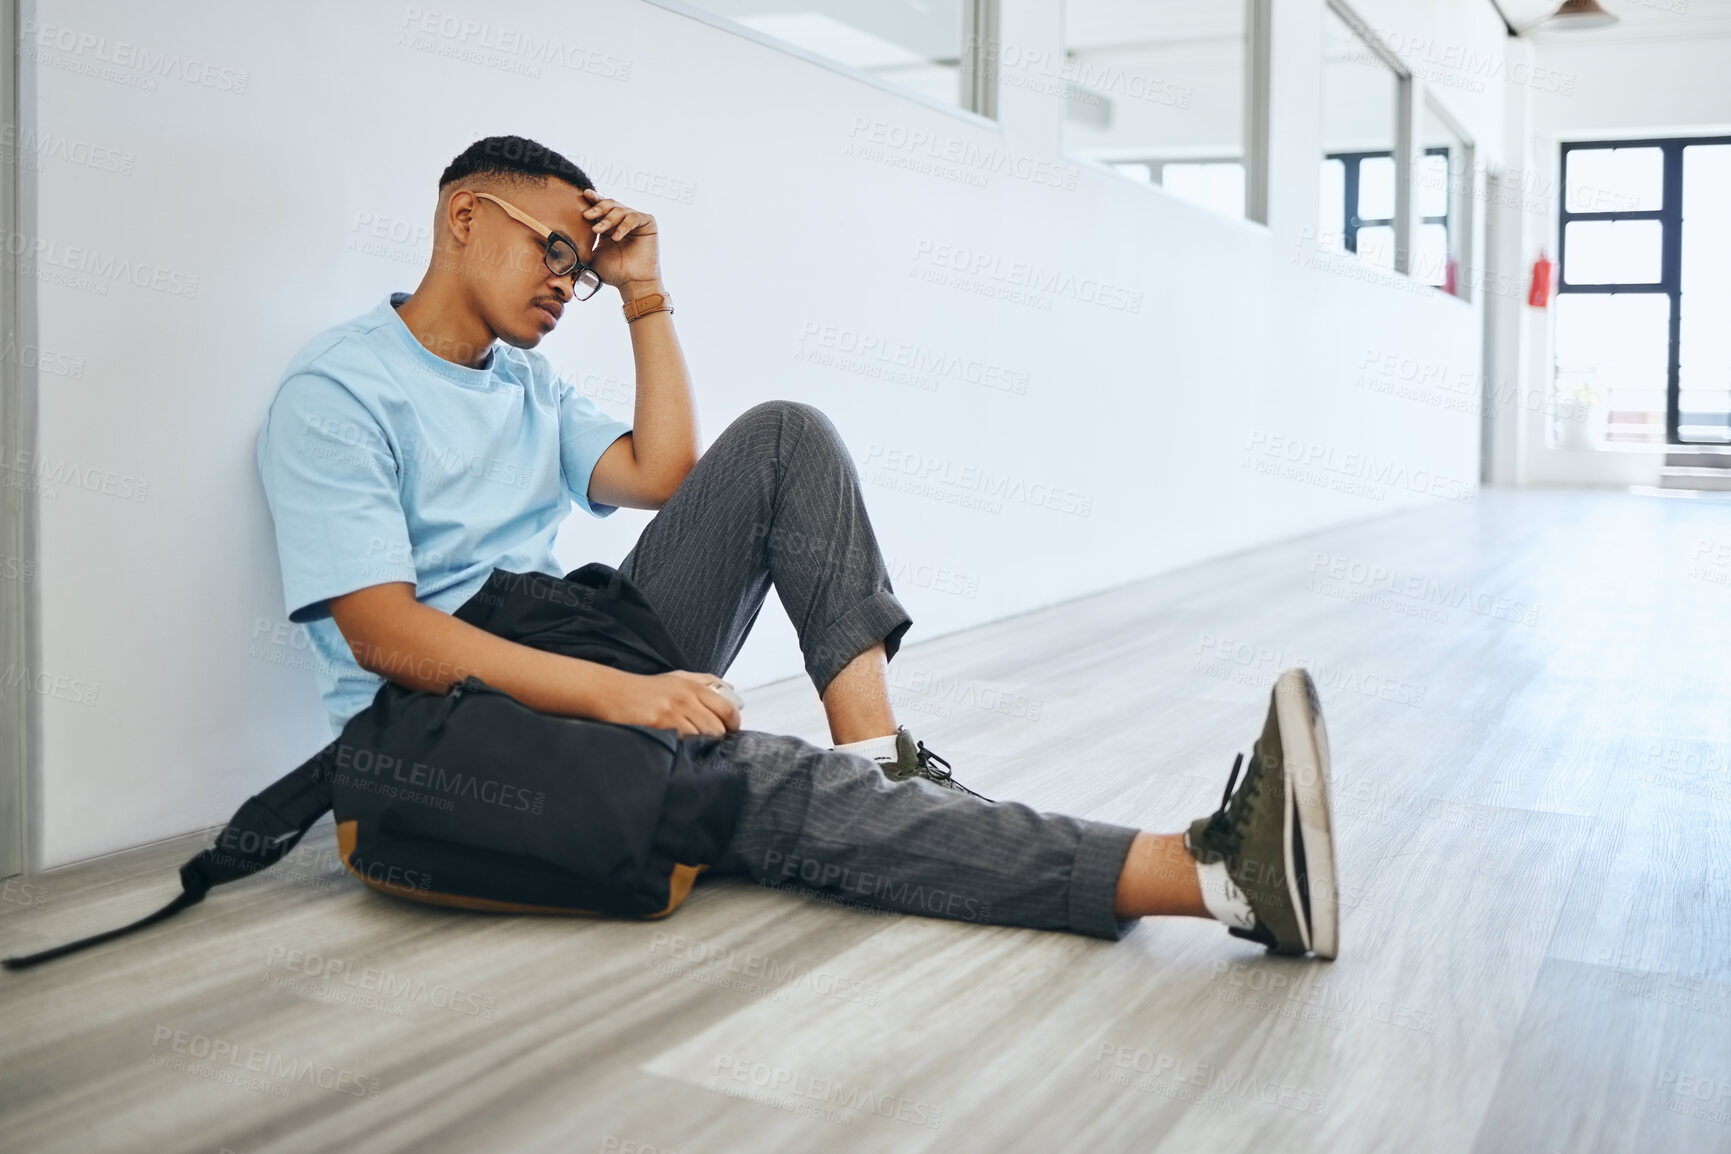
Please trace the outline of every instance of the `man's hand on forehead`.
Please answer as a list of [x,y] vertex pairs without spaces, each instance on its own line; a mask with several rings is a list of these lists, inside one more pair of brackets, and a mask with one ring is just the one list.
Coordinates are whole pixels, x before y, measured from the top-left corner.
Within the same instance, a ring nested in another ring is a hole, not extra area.
[[[617,242],[637,231],[649,236],[655,233],[654,219],[650,215],[630,209],[614,200],[603,197],[596,189],[583,190],[584,197],[592,202],[584,211],[583,216],[592,222],[591,231],[597,235],[597,240],[608,239]],[[612,237],[605,235],[612,229]]]
[[646,283],[659,280],[657,225],[654,216],[629,208],[591,188],[581,191],[588,204],[582,215],[589,222],[594,247],[589,262],[604,283],[620,286],[630,282]]

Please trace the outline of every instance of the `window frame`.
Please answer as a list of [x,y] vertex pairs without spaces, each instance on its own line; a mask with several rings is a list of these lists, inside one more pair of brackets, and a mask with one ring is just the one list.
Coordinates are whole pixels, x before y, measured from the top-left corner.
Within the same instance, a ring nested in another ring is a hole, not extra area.
[[[1555,294],[1574,293],[1642,293],[1667,295],[1669,307],[1666,377],[1666,446],[1726,445],[1727,441],[1685,441],[1680,438],[1680,373],[1683,153],[1687,147],[1699,145],[1731,145],[1731,135],[1709,136],[1559,141],[1557,252]],[[1653,282],[1571,285],[1566,278],[1568,224],[1579,221],[1615,222],[1624,220],[1658,220],[1661,225],[1659,278]],[[1598,212],[1571,212],[1568,206],[1568,165],[1571,151],[1659,147],[1662,160],[1661,206],[1657,209]],[[1551,372],[1555,379],[1555,347],[1553,343]]]

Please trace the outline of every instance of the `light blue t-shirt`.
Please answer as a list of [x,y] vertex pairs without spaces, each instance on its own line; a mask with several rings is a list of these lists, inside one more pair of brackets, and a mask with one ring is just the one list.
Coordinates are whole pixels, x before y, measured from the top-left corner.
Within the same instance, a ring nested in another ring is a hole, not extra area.
[[588,501],[591,472],[604,451],[632,426],[612,418],[557,375],[544,355],[495,342],[485,368],[468,368],[440,358],[421,345],[395,311],[408,294],[398,292],[361,317],[330,328],[305,344],[290,361],[257,438],[257,463],[276,529],[288,620],[305,626],[314,656],[317,684],[335,735],[372,700],[385,678],[362,669],[329,612],[327,599],[383,582],[413,581],[418,602],[452,613],[478,591],[494,568],[563,576],[552,543],[573,502],[595,517],[611,515],[617,507]]

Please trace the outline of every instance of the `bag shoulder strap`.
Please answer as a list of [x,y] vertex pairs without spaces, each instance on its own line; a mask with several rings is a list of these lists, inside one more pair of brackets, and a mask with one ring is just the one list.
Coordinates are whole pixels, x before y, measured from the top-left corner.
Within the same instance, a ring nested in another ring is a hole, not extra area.
[[164,907],[130,924],[33,954],[0,960],[0,966],[12,970],[30,967],[131,933],[169,917],[202,900],[211,887],[243,878],[273,865],[293,848],[315,821],[331,808],[331,780],[339,737],[288,774],[247,800],[217,837],[215,844],[184,864],[179,870],[183,891]]

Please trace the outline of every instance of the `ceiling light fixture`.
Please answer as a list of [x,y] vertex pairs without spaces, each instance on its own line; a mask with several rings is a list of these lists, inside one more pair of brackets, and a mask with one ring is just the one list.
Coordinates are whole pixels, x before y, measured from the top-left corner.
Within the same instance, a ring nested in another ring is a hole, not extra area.
[[1491,0],[1491,4],[1511,37],[1519,37],[1540,28],[1554,27],[1560,30],[1580,30],[1608,27],[1620,21],[1618,16],[1604,9],[1597,0],[1564,0],[1556,11],[1536,21],[1517,27],[1504,11],[1500,0]]
[[1619,17],[1607,11],[1595,0],[1565,0],[1545,23],[1562,30],[1580,30],[1607,27],[1618,22]]

